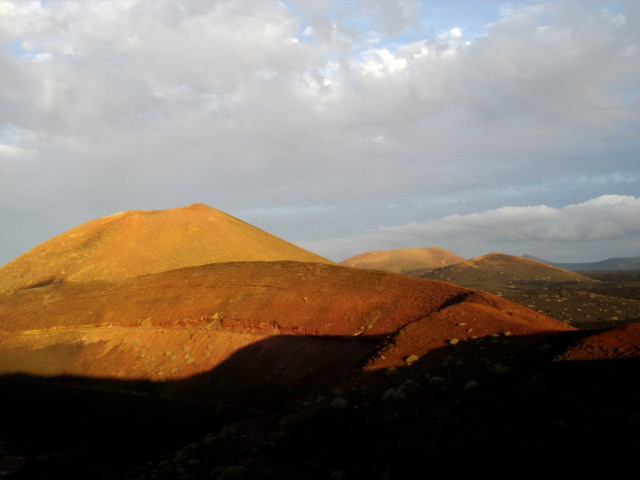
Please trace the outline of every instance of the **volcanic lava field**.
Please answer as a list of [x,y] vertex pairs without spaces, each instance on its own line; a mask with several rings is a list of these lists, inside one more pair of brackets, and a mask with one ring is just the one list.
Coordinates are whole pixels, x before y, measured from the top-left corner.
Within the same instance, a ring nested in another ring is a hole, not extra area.
[[336,264],[207,206],[198,204],[170,210],[125,212],[89,222],[52,238],[0,268],[0,477],[23,479],[70,478],[121,479],[392,479],[418,475],[449,479],[471,474],[505,477],[523,474],[637,477],[640,473],[640,288],[638,271],[571,272],[532,260],[494,253],[468,261],[439,247],[374,253]]

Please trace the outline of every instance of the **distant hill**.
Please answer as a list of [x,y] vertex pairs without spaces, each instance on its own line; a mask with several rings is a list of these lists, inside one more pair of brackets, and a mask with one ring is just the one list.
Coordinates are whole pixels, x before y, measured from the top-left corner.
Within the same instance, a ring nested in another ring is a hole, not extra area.
[[462,257],[439,247],[431,247],[427,248],[409,248],[384,251],[377,251],[369,252],[357,255],[340,262],[340,265],[358,268],[380,270],[401,273],[407,273],[416,270],[426,270],[439,268],[466,261]]
[[529,255],[526,254],[522,257],[571,271],[608,271],[631,270],[640,270],[640,256],[632,257],[611,258],[604,260],[595,262],[573,263],[568,263],[552,262]]
[[494,252],[484,256],[473,258],[465,262],[431,271],[413,272],[418,276],[438,280],[446,281],[467,287],[490,291],[526,286],[534,286],[538,287],[562,284],[579,284],[587,286],[597,284],[597,281],[570,271],[526,258],[503,254]]
[[202,204],[195,204],[186,207],[165,210],[127,211],[90,221],[46,241],[0,268],[0,293],[28,287],[63,282],[78,282],[98,280],[112,280],[165,271],[178,268],[221,262],[290,260],[308,262],[334,263],[294,245],[216,209]]

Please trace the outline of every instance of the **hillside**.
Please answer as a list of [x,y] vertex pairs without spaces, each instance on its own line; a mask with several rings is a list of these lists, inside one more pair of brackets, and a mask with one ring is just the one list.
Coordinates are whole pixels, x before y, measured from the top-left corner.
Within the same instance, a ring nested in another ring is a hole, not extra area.
[[[473,328],[473,335],[488,335],[508,330],[514,334],[529,334],[544,331],[569,329],[564,324],[498,297],[439,282],[375,271],[367,271],[323,264],[296,262],[241,262],[212,264],[175,270],[116,281],[58,284],[24,290],[0,297],[0,349],[5,353],[0,360],[0,373],[20,373],[158,380],[182,378],[208,371],[240,349],[270,337],[300,335],[315,338],[345,337],[359,339],[335,351],[350,358],[349,345],[356,349],[358,361],[387,367],[402,364],[402,355],[421,355],[455,337],[460,339],[471,334],[465,331]],[[389,335],[393,336],[394,353],[375,360],[371,355],[381,347],[380,342]],[[320,363],[303,360],[312,347],[299,353],[304,370],[290,376],[306,375],[307,364],[320,370]],[[354,363],[343,359],[344,365],[334,371],[342,371]],[[455,326],[466,320],[467,330]],[[328,353],[324,339],[321,351]]]
[[430,270],[447,266],[465,261],[465,259],[453,253],[438,247],[431,247],[427,248],[409,248],[369,252],[357,255],[340,262],[341,265],[346,266],[365,269],[374,269],[399,273],[407,273],[417,270]]
[[536,261],[515,256],[498,253],[491,253],[484,256],[473,258],[467,261],[432,271],[418,271],[414,272],[417,276],[450,282],[472,288],[495,292],[506,289],[525,286],[534,287],[548,287],[553,286],[579,284],[584,286],[597,284],[597,281],[579,274],[571,272]]
[[217,262],[290,260],[308,262],[333,263],[328,260],[305,250],[220,211],[202,204],[195,204],[187,207],[166,210],[128,211],[90,221],[50,239],[32,249],[0,268],[0,293],[52,283],[120,279],[179,268]]
[[579,328],[604,328],[640,320],[640,297],[637,274],[632,271],[608,272],[586,272],[589,276],[583,275],[529,259],[513,256],[493,253],[482,257],[475,258],[463,263],[433,271],[420,271],[411,273],[418,276],[446,281],[471,288],[481,289],[498,295]]
[[440,282],[383,272],[304,262],[240,262],[196,266],[121,280],[51,285],[0,296],[0,368],[0,419],[7,454],[0,452],[0,468],[20,479],[61,478],[137,479],[210,478],[282,479],[365,478],[400,478],[415,474],[454,478],[470,474],[511,475],[536,454],[529,473],[621,475],[633,479],[638,472],[638,398],[640,330],[636,324],[601,332],[580,331],[494,295]]
[[615,271],[640,270],[640,256],[632,257],[609,258],[601,261],[592,262],[570,263],[553,262],[531,256],[526,254],[522,257],[571,271],[584,271],[588,272],[597,271]]

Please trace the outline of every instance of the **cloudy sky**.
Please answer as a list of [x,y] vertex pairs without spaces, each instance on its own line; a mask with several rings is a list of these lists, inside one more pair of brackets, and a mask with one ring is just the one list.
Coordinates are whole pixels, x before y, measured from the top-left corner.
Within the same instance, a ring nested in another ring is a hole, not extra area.
[[557,261],[584,261],[640,254],[640,1],[554,1],[272,0],[0,0],[0,266],[49,238],[86,221],[128,209],[162,209],[203,202],[338,262],[361,252],[398,248],[440,246],[467,258],[495,251],[519,255],[526,253]]

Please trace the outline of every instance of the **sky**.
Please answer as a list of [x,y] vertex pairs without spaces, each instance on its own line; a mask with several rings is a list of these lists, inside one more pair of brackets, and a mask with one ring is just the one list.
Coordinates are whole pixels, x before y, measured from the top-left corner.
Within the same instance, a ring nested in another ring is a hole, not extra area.
[[411,247],[442,247],[468,259],[495,251],[516,255],[528,254],[552,261],[581,262],[640,255],[640,1],[554,1],[272,0],[0,0],[0,266],[44,241],[89,220],[126,210],[167,209],[202,202],[336,262],[363,252]]

